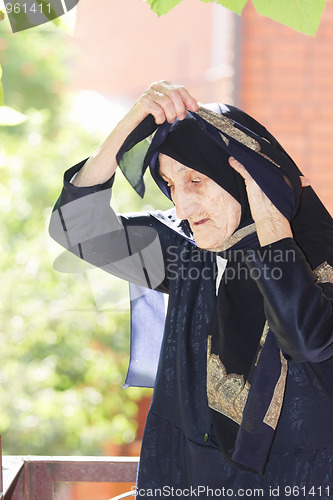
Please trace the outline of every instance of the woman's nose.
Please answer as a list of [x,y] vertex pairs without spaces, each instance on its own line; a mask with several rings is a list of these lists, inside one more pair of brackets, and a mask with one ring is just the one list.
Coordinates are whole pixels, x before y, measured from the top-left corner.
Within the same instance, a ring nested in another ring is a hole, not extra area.
[[177,217],[181,219],[188,219],[194,214],[197,207],[197,203],[194,196],[190,194],[183,192],[179,192],[173,197],[173,201],[175,204]]

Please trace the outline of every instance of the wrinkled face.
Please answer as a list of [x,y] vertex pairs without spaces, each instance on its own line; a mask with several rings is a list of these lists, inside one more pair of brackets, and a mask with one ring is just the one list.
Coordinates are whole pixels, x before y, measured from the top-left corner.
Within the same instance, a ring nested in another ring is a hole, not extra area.
[[221,187],[211,179],[203,174],[185,166],[168,156],[161,154],[159,155],[160,169],[160,174],[167,183],[169,187],[172,199],[176,208],[177,216],[181,219],[187,219],[193,232],[196,243],[200,248],[215,251],[220,251],[225,241],[227,241],[237,228],[240,222],[241,216],[241,207],[240,203]]

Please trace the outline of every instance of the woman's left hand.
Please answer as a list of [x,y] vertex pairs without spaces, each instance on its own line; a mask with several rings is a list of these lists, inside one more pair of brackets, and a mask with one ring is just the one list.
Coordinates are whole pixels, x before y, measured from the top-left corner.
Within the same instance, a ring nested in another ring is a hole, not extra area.
[[229,161],[230,165],[244,178],[245,183],[252,216],[255,223],[260,245],[263,246],[267,245],[288,237],[293,237],[289,221],[288,221],[274,205],[247,171],[243,165],[234,158],[230,156]]

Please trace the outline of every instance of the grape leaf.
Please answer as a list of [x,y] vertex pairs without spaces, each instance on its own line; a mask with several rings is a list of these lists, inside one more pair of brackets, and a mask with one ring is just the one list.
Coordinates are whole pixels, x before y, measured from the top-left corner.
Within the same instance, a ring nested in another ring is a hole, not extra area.
[[262,15],[269,17],[298,31],[314,36],[315,35],[320,23],[321,16],[325,7],[326,0],[253,0],[253,2],[257,12]]
[[160,16],[166,14],[174,7],[179,4],[183,0],[146,0],[147,2],[150,6],[153,11],[154,12]]
[[240,15],[244,7],[247,2],[247,0],[200,0],[206,3],[213,2],[214,2],[223,6],[235,12]]
[[[284,24],[297,31],[314,36],[319,26],[321,17],[327,0],[253,0],[254,5],[258,13]],[[169,12],[175,6],[183,0],[146,0],[152,10],[160,16]],[[241,15],[242,10],[248,0],[200,0],[206,3],[214,2],[221,5]]]

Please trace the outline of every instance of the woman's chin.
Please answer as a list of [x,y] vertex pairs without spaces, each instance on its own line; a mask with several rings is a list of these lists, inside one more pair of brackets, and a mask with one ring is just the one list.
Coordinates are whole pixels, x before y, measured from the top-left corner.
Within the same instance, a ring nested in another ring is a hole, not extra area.
[[223,242],[212,239],[206,239],[202,237],[195,237],[195,234],[194,236],[196,245],[199,249],[215,252],[219,252],[220,250],[223,246]]

